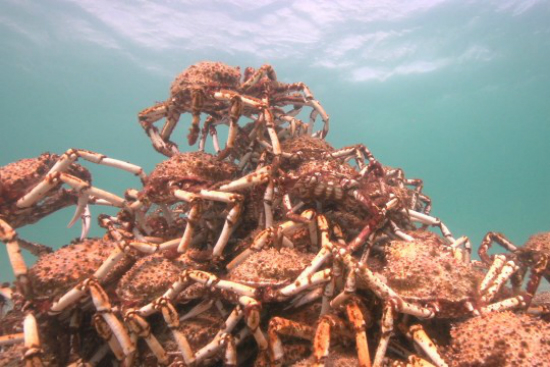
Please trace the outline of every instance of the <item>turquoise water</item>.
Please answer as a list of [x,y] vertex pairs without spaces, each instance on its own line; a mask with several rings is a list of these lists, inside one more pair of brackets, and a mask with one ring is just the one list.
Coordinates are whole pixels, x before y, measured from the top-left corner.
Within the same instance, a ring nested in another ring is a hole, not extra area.
[[[135,163],[149,171],[164,158],[155,152],[136,120],[138,111],[168,97],[168,88],[174,77],[189,65],[202,60],[217,60],[240,67],[273,64],[281,80],[306,82],[332,118],[328,140],[337,147],[364,142],[384,164],[403,168],[408,176],[424,179],[424,192],[433,199],[433,214],[443,219],[455,236],[468,235],[475,247],[487,231],[500,231],[520,245],[533,233],[550,230],[550,54],[550,1],[380,1],[368,6],[361,1],[218,1],[181,5],[165,2],[61,1],[4,1],[0,5],[0,165],[48,151],[60,153],[71,147],[84,148]],[[79,228],[65,228],[73,212],[71,207],[30,226],[17,230],[23,238],[59,247],[79,235]],[[127,187],[141,187],[136,178],[109,168],[86,164],[94,176],[95,185],[121,195]],[[0,282],[12,279],[6,254],[1,252]],[[182,120],[175,133],[176,140],[183,148],[189,120]],[[94,215],[106,211],[102,208],[91,208]],[[96,235],[101,234],[94,222]]]

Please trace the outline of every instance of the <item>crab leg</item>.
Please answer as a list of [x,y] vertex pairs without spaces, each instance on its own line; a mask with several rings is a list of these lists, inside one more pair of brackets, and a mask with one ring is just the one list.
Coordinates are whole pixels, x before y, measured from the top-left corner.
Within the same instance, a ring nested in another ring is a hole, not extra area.
[[130,355],[135,349],[135,345],[133,345],[127,332],[123,325],[112,312],[111,306],[107,295],[101,286],[96,281],[88,281],[85,286],[90,290],[91,297],[97,311],[109,326],[120,344],[124,355]]
[[[494,262],[480,286],[480,293],[482,294],[481,301],[484,302],[489,302],[493,300],[495,296],[502,286],[519,267],[511,260],[504,263],[505,257],[496,255]],[[489,280],[485,279],[489,278]]]
[[39,337],[37,323],[35,317],[30,312],[25,316],[23,328],[24,328],[24,337],[25,353],[24,358],[26,362],[26,366],[41,366],[43,365],[41,357],[43,352],[40,346],[40,342]]
[[227,338],[240,320],[243,318],[244,312],[241,306],[237,305],[233,311],[230,314],[224,324],[224,328],[218,332],[212,341],[195,353],[195,361],[200,361],[205,359],[209,357],[219,350],[223,345],[224,338]]
[[[242,209],[242,202],[244,199],[242,195],[233,193],[229,193],[220,191],[206,190],[203,189],[197,194],[192,193],[181,190],[174,190],[173,195],[177,198],[189,202],[196,200],[197,198],[210,200],[224,202],[232,206],[232,207],[228,214],[219,238],[213,249],[213,256],[216,257],[221,256],[224,248],[233,230]],[[191,223],[191,228],[187,227],[181,242],[178,248],[179,252],[183,251],[188,247],[194,225],[190,222],[187,224]],[[199,209],[195,206],[191,209],[190,218],[191,222],[196,219],[195,212]],[[192,213],[194,218],[191,218]]]
[[24,341],[24,338],[25,334],[23,333],[15,333],[17,334],[13,334],[0,336],[0,346],[3,346],[15,344]]
[[27,267],[21,252],[19,243],[20,243],[17,233],[10,225],[1,219],[0,220],[0,241],[5,242],[10,263],[15,276],[17,280],[17,284],[23,294],[27,295],[31,292],[30,283],[27,274]]
[[[85,150],[69,149],[63,154],[59,160],[50,170],[43,180],[33,188],[30,192],[26,194],[17,201],[17,206],[21,208],[29,207],[44,197],[47,192],[57,185],[58,181],[59,173],[63,173],[80,157],[91,162],[124,170],[139,176],[143,183],[147,177],[142,168],[124,161],[109,158],[104,155]],[[78,181],[83,181],[77,178]],[[96,196],[102,198],[102,196]]]
[[381,323],[381,335],[378,346],[375,353],[375,359],[374,357],[373,367],[381,367],[383,363],[391,336],[392,336],[394,327],[394,310],[392,304],[389,302],[385,302]]
[[279,317],[274,317],[269,321],[268,334],[269,344],[270,348],[272,365],[277,366],[283,365],[284,359],[284,351],[282,343],[279,336],[280,335],[290,336],[307,340],[312,340],[315,334],[314,330],[311,326],[290,320]]
[[102,316],[97,312],[92,319],[92,323],[98,334],[107,344],[115,356],[117,360],[122,361],[125,357],[125,356],[120,344],[114,334],[112,330]]
[[[171,116],[174,111],[169,110],[170,101],[155,104],[154,106],[145,109],[138,114],[138,119],[142,127],[150,138],[153,144],[153,147],[160,153],[169,157],[178,152],[177,145],[170,141],[165,141],[161,136],[157,128],[153,126],[154,123],[164,117],[171,121],[178,121]],[[166,129],[167,133],[170,125],[167,122],[168,127]]]
[[367,340],[366,327],[366,321],[357,303],[353,301],[346,306],[346,311],[348,318],[352,324],[355,332],[356,343],[356,347],[358,354],[359,366],[366,367],[371,367],[370,357]]
[[443,359],[437,350],[436,346],[426,333],[423,328],[419,323],[410,327],[408,334],[414,341],[430,358],[434,362],[436,366],[441,367],[448,367],[448,365]]
[[238,121],[243,111],[243,103],[241,98],[239,95],[235,95],[235,96],[231,98],[231,104],[229,112],[229,117],[230,119],[228,137],[226,143],[226,148],[220,154],[220,159],[225,158],[231,151],[234,146],[238,131]]
[[434,316],[434,311],[429,309],[412,304],[405,301],[392,289],[385,284],[385,282],[376,275],[362,263],[355,260],[348,250],[344,247],[340,247],[330,241],[328,233],[328,223],[326,219],[323,215],[318,215],[317,220],[319,231],[321,234],[322,245],[331,249],[336,259],[341,259],[350,270],[356,272],[364,281],[373,292],[380,298],[393,302],[397,310],[404,313],[423,318],[430,318]]
[[478,253],[481,260],[487,264],[491,263],[490,257],[487,253],[491,246],[493,241],[497,243],[512,253],[517,251],[517,247],[510,241],[501,233],[493,232],[488,232],[484,237],[482,241],[478,250]]
[[128,326],[131,331],[139,337],[143,338],[157,359],[159,363],[164,364],[168,364],[168,357],[166,352],[162,346],[151,332],[151,328],[148,322],[143,318],[135,310],[131,309],[126,312],[124,317],[124,321]]
[[252,245],[237,256],[226,266],[229,271],[241,263],[254,253],[259,251],[264,248],[267,244],[271,244],[274,241],[284,240],[286,234],[304,225],[302,224],[304,223],[292,221],[287,221],[275,227],[269,227],[257,234],[253,241]]
[[438,218],[433,217],[423,213],[408,209],[408,210],[405,209],[402,211],[410,216],[411,220],[417,221],[423,224],[428,225],[435,226],[439,227],[443,235],[452,245],[456,240],[452,235],[452,234],[446,225]]
[[261,305],[258,301],[251,297],[245,296],[240,296],[239,299],[239,303],[244,306],[245,312],[245,321],[247,325],[255,339],[261,352],[267,350],[268,346],[268,343],[265,336],[261,330],[259,325],[261,320],[260,315],[260,311]]

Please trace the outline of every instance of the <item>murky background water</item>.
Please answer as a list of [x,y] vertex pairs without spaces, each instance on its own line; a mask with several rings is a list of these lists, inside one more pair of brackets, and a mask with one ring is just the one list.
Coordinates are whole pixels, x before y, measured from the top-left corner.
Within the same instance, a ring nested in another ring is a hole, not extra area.
[[[384,164],[402,167],[408,176],[424,179],[425,193],[433,199],[433,214],[442,218],[456,236],[468,235],[476,248],[486,231],[501,231],[519,245],[532,233],[550,230],[550,2],[533,0],[455,1],[435,0],[365,2],[361,1],[200,1],[177,4],[169,1],[34,1],[4,0],[0,5],[0,165],[48,151],[62,153],[69,147],[88,149],[141,165],[149,172],[161,159],[136,121],[138,111],[168,97],[168,87],[176,75],[189,65],[202,60],[216,60],[243,67],[272,63],[283,82],[304,81],[331,116],[331,130],[327,139],[337,147],[364,142]],[[79,234],[79,228],[66,229],[73,207],[52,215],[37,224],[18,229],[22,237],[58,248]],[[94,176],[95,185],[121,195],[127,187],[141,187],[136,178],[109,168],[86,164]],[[0,281],[12,280],[6,252],[1,250]],[[174,136],[183,149],[189,121],[182,119]],[[91,208],[95,216],[106,209]],[[101,234],[94,222],[96,236]]]

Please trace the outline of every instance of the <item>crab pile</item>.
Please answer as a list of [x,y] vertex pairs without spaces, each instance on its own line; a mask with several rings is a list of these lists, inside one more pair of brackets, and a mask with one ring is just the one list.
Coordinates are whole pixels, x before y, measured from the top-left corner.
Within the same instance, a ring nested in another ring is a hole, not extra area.
[[[16,281],[1,288],[0,359],[1,366],[110,366],[200,365],[255,366],[548,366],[550,353],[549,296],[536,291],[542,278],[550,279],[550,232],[535,235],[521,248],[498,233],[489,232],[479,247],[480,261],[471,259],[471,246],[467,236],[456,238],[440,219],[431,215],[431,202],[420,179],[407,178],[402,169],[385,166],[362,144],[336,149],[326,142],[330,118],[305,83],[281,83],[270,65],[244,71],[218,62],[201,62],[186,69],[173,82],[168,99],[140,112],[138,118],[156,151],[166,156],[149,175],[136,165],[84,150],[71,149],[59,156],[47,153],[0,167],[0,240],[5,243]],[[18,237],[16,228],[33,223],[59,209],[73,205],[77,208],[72,223],[82,220],[82,237],[56,250]],[[139,176],[144,186],[118,195],[91,185],[91,173],[78,160],[109,166]],[[193,115],[187,142],[198,150],[182,153],[171,138],[181,114]],[[116,215],[101,214],[96,219],[105,232],[103,238],[88,238],[91,219],[89,207],[102,205],[119,208]],[[218,140],[217,127],[228,125],[228,137],[222,149]],[[24,249],[39,258],[28,268],[21,254]],[[508,251],[494,256],[488,252],[494,242]],[[204,152],[207,140],[211,138],[215,154]],[[319,131],[315,127],[317,118],[323,121]],[[299,118],[309,111],[309,121]],[[161,129],[154,125],[164,119]]]

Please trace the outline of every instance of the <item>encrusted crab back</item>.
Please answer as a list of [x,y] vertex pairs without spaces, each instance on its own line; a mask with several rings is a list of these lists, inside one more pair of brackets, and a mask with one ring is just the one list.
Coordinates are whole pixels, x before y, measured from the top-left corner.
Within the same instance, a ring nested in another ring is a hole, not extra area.
[[306,134],[284,140],[281,144],[281,148],[284,153],[288,153],[294,155],[294,158],[287,159],[282,162],[282,167],[294,169],[296,168],[305,161],[322,159],[326,153],[333,152],[335,149],[323,139],[317,138],[316,138]]
[[157,165],[148,178],[145,189],[145,192],[151,201],[159,203],[175,201],[171,193],[171,186],[193,192],[205,188],[209,188],[213,185],[233,178],[239,169],[234,164],[224,161],[220,161],[213,155],[203,152],[190,152],[177,154]]
[[[28,274],[33,286],[34,296],[38,298],[49,298],[53,296],[58,295],[70,288],[80,281],[90,277],[108,257],[112,253],[115,243],[101,239],[95,238],[72,243],[63,247],[52,253],[41,256],[36,263],[29,270]],[[106,278],[105,283],[118,279],[123,272],[130,266],[133,261],[133,257],[127,256],[122,260],[111,270]]]
[[528,239],[524,246],[525,249],[529,250],[533,250],[548,254],[550,255],[550,232],[542,232],[533,235]]
[[206,88],[210,87],[220,89],[237,89],[240,83],[241,73],[239,67],[232,67],[220,62],[214,62],[204,61],[193,65],[186,69],[180,74],[176,78],[172,84],[170,90],[172,97],[194,88]]
[[257,286],[275,286],[283,284],[294,279],[310,264],[315,255],[308,253],[303,253],[291,248],[283,248],[279,250],[274,248],[270,248],[255,253],[249,257],[242,263],[232,270],[229,275],[229,280]]
[[547,366],[550,353],[550,330],[547,323],[539,319],[525,315],[520,315],[509,312],[496,312],[473,318],[454,327],[451,332],[452,342],[448,353],[453,366]]
[[[16,207],[15,202],[44,179],[44,177],[59,159],[58,155],[47,153],[43,153],[39,157],[24,159],[14,162],[0,168],[0,217],[10,223],[11,226],[15,228],[28,224],[33,223],[50,214],[62,208],[76,203],[76,195],[71,194],[71,191],[61,190],[50,190],[47,195],[39,204],[35,204],[30,208],[23,209]],[[87,182],[91,182],[91,176],[87,169],[77,164],[71,164],[66,172]]]
[[454,257],[451,252],[446,250],[441,239],[436,234],[425,231],[419,231],[414,233],[415,240],[410,242],[406,241],[392,241],[386,248],[385,260],[386,264],[382,273],[387,279],[388,286],[395,290],[403,299],[425,302],[436,302],[446,305],[438,315],[442,317],[451,316],[454,311],[452,305],[471,300],[476,297],[476,292],[483,275],[475,270],[468,264]]

